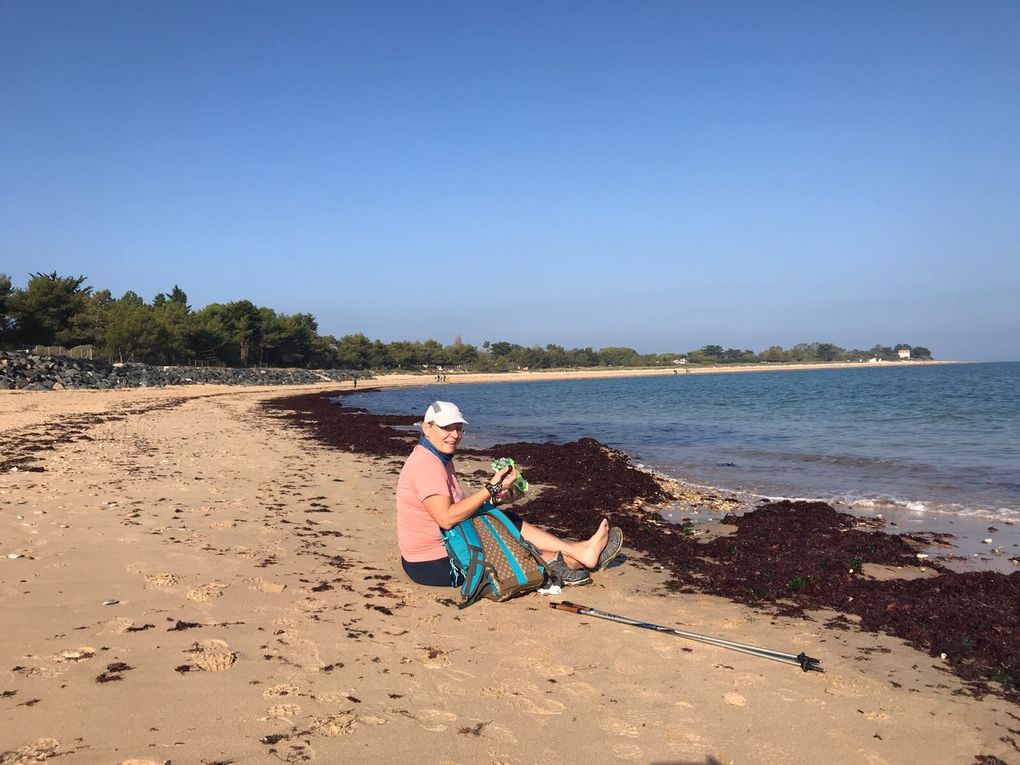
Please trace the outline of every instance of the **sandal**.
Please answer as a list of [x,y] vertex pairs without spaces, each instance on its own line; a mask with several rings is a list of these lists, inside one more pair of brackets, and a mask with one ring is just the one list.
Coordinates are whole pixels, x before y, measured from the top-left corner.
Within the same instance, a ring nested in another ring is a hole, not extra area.
[[593,570],[598,571],[604,570],[607,566],[621,554],[624,536],[622,530],[618,527],[611,527],[608,534],[608,539],[606,545],[600,554],[596,565]]

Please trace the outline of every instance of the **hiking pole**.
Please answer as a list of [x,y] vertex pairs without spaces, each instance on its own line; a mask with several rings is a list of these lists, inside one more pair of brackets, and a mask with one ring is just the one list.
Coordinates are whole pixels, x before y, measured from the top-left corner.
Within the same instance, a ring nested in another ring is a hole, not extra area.
[[650,630],[667,633],[712,645],[799,666],[804,672],[811,671],[825,672],[820,666],[820,660],[808,656],[803,652],[795,655],[743,644],[715,637],[646,622],[639,621],[566,601],[549,603],[550,608],[567,611],[580,615],[591,616]]

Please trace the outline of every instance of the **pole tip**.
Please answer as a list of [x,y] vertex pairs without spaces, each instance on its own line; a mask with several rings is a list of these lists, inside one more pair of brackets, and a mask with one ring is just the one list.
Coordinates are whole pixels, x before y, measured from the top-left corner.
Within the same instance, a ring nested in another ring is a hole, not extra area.
[[808,656],[802,651],[796,658],[803,672],[813,671],[824,672],[820,665],[820,660]]

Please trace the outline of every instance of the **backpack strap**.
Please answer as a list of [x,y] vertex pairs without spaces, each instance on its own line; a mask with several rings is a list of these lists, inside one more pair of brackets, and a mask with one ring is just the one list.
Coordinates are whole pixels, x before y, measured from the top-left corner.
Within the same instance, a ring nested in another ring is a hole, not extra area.
[[470,520],[460,522],[450,529],[440,529],[442,538],[447,549],[451,564],[451,584],[455,584],[456,577],[455,572],[463,576],[461,591],[462,601],[458,608],[462,608],[475,602],[484,595],[489,582],[488,574],[494,570],[485,560],[481,542]]
[[492,533],[494,539],[504,554],[518,583],[523,583],[527,580],[523,570],[500,536],[494,531],[494,524],[503,521],[504,528],[508,526],[516,533],[516,529],[502,513],[497,514],[491,513],[480,517],[480,522],[486,525]]
[[465,581],[461,589],[462,600],[457,609],[463,609],[475,603],[485,595],[486,591],[491,585],[490,575],[495,573],[492,565],[485,561],[481,549],[472,551],[472,556],[465,577]]

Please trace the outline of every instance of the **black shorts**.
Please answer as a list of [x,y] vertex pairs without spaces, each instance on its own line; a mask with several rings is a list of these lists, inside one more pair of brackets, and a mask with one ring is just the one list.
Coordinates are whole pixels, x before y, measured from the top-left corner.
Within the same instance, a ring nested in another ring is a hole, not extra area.
[[[449,557],[419,562],[408,562],[401,556],[402,567],[410,579],[420,585],[446,587],[459,586],[462,580],[452,568]],[[501,510],[520,532],[523,524],[523,519],[513,511]],[[457,577],[455,582],[453,576]]]

